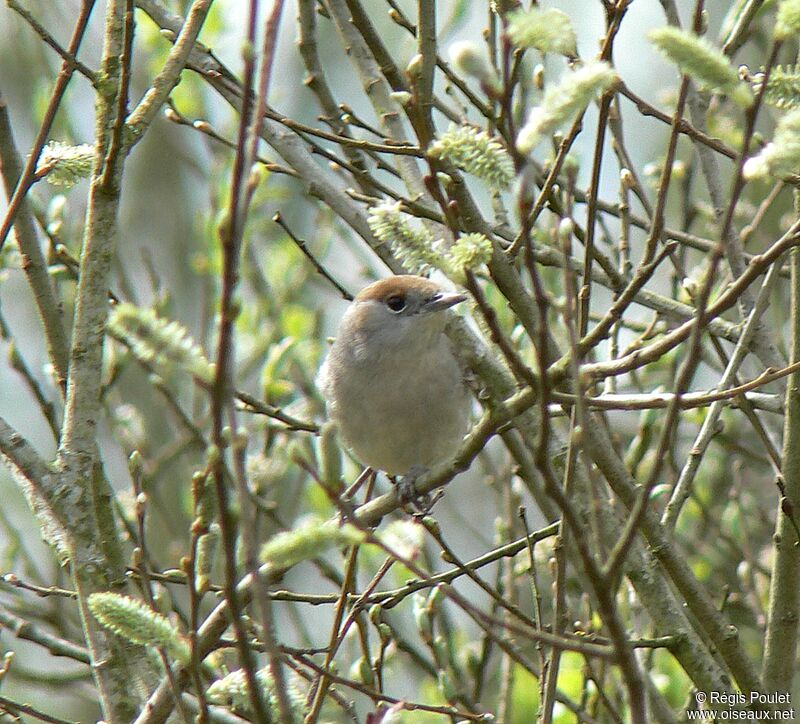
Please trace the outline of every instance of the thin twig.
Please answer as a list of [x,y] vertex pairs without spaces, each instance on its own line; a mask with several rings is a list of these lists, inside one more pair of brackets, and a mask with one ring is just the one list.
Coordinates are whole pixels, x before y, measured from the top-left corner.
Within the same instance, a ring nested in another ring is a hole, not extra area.
[[288,226],[280,213],[276,213],[271,219],[280,226],[311,263],[317,272],[327,280],[339,293],[345,301],[352,301],[354,297],[338,282],[331,275],[313,254],[309,249],[307,243],[295,235]]

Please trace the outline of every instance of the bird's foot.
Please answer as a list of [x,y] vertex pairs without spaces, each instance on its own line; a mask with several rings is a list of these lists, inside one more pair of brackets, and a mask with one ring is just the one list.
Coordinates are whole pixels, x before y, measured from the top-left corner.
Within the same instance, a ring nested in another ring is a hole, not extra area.
[[424,516],[429,513],[442,494],[440,490],[432,497],[426,493],[420,493],[416,487],[416,481],[423,475],[430,470],[423,466],[413,466],[410,470],[399,479],[393,478],[397,488],[397,494],[400,501],[404,507],[410,506],[413,513]]

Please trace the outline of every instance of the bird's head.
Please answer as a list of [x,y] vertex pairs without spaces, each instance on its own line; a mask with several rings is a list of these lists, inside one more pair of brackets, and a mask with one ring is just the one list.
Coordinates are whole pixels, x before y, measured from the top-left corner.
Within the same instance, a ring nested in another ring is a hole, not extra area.
[[345,315],[341,332],[352,334],[357,340],[356,344],[366,347],[363,351],[369,355],[388,349],[404,348],[411,349],[433,344],[435,336],[443,332],[447,316],[440,313],[467,299],[465,295],[444,290],[439,284],[423,277],[411,275],[399,275],[372,283],[358,294]]

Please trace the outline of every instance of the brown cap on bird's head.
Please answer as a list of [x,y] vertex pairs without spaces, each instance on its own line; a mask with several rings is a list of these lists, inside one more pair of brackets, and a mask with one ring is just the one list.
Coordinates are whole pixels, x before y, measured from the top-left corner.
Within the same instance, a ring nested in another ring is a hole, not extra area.
[[384,304],[392,311],[396,313],[402,313],[407,307],[408,302],[412,299],[417,302],[413,310],[409,308],[409,312],[415,313],[420,311],[429,312],[446,309],[466,299],[465,295],[444,291],[440,285],[435,282],[423,277],[414,275],[397,275],[373,283],[364,288],[355,298],[356,302],[376,301]]

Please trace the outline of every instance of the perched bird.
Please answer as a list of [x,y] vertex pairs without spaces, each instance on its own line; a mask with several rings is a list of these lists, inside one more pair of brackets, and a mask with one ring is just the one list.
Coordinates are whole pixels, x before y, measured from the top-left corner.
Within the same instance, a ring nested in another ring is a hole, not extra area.
[[[452,456],[458,448],[468,428],[471,402],[463,371],[444,332],[449,308],[465,300],[465,295],[446,291],[437,283],[419,276],[399,275],[370,284],[359,293],[347,309],[319,375],[320,386],[327,403],[329,417],[337,424],[342,440],[362,464],[395,476],[403,476],[413,489],[413,480],[426,470]],[[407,486],[400,495],[409,496]]]

